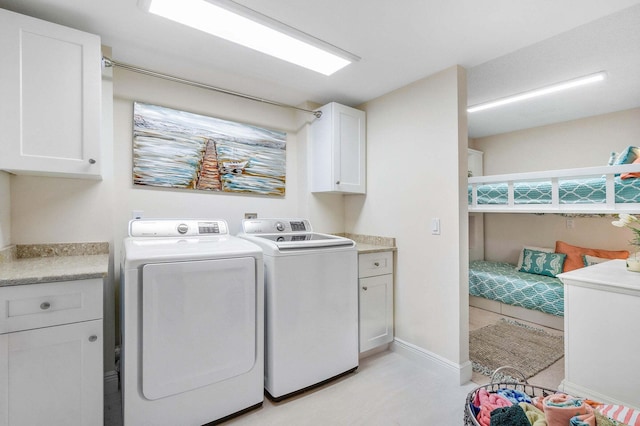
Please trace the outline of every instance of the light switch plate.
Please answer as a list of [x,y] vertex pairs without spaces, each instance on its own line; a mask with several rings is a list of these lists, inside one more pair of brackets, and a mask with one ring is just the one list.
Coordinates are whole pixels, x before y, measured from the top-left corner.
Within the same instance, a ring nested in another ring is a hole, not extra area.
[[438,218],[432,218],[431,223],[431,231],[432,235],[440,235],[440,230],[441,232],[440,225],[440,219]]

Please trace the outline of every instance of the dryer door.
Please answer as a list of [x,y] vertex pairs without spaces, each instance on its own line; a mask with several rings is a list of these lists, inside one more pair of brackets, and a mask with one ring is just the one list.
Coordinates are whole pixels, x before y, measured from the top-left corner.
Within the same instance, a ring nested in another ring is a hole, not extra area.
[[214,383],[248,372],[256,363],[256,263],[253,257],[155,264],[143,266],[142,279],[142,394],[152,401]]

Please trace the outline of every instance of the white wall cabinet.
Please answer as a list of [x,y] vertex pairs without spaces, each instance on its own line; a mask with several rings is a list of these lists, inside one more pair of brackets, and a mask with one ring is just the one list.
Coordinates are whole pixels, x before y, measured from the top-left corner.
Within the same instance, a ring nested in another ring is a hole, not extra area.
[[477,177],[483,175],[483,153],[484,152],[468,148],[468,173],[469,177]]
[[364,194],[366,190],[366,143],[365,112],[336,103],[331,103],[319,108],[323,115],[313,121],[311,128],[312,139],[310,150],[310,187],[312,192],[324,192]]
[[101,178],[100,146],[101,94],[101,59],[100,40],[98,36],[37,19],[0,9],[0,53],[3,59],[0,72],[0,169],[19,174],[27,174],[90,178]]
[[390,342],[393,340],[393,254],[391,250],[382,252],[364,253],[359,255],[359,349],[361,353]]
[[103,423],[103,357],[102,279],[87,280],[0,287],[0,422],[0,426],[47,425],[99,425]]

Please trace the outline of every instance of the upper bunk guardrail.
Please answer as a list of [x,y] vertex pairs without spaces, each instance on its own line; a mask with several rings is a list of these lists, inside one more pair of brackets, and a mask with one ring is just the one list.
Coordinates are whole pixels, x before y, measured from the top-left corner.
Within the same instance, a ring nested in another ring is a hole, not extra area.
[[[468,207],[470,212],[512,212],[535,213],[547,212],[552,213],[640,213],[640,203],[615,203],[615,176],[623,173],[640,172],[640,164],[624,164],[626,165],[589,167],[585,168],[565,169],[472,177],[468,178],[468,182],[471,187],[472,200]],[[595,202],[589,203],[562,204],[559,195],[559,182],[564,180],[598,178],[605,177],[605,188],[606,194],[604,203]],[[539,182],[547,182],[551,184],[551,202],[544,204],[516,204],[514,187],[515,183],[536,183]],[[507,184],[507,204],[477,204],[477,186],[489,184]]]

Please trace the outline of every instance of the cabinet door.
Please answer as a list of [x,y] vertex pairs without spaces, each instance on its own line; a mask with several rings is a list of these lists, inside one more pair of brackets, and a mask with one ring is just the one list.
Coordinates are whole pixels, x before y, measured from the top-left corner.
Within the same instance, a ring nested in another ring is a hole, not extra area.
[[472,149],[468,149],[468,171],[469,177],[478,177],[483,175],[483,153],[484,152]]
[[310,171],[310,186],[312,192],[355,193],[365,193],[366,187],[366,170],[365,147],[366,141],[365,112],[335,103],[331,103],[319,108],[323,115],[312,123],[312,139],[309,151]]
[[349,193],[365,193],[365,115],[363,111],[356,110],[336,103],[334,107],[335,136],[334,155],[336,190]]
[[389,342],[393,341],[393,274],[383,275],[359,279],[359,299],[360,353]]
[[78,177],[100,177],[101,58],[99,37],[69,28],[0,9],[0,52],[3,58],[0,73],[0,168],[17,173]]
[[98,425],[103,423],[103,409],[102,320],[89,321],[0,335],[0,401],[0,426],[63,425]]

